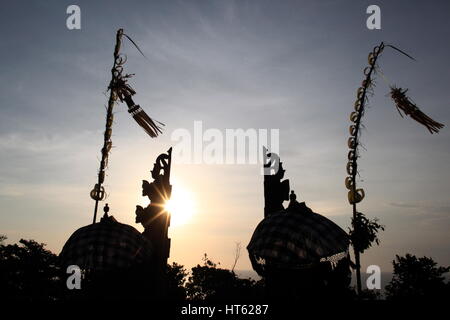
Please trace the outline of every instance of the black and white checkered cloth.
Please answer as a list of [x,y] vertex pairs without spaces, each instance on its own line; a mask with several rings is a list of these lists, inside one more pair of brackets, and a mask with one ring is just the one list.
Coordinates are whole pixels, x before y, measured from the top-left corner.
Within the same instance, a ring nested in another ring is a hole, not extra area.
[[254,232],[250,242],[247,248],[249,252],[253,267],[259,273],[263,273],[266,266],[271,265],[272,267],[277,266],[283,268],[304,268],[325,261],[330,261],[333,265],[348,255],[349,239],[348,234],[332,221],[312,211],[302,203],[296,208],[292,208],[274,213],[270,215],[260,222]]
[[78,265],[81,269],[99,271],[125,268],[148,261],[151,257],[153,250],[150,242],[137,230],[131,226],[117,222],[112,216],[101,220],[101,222],[89,225],[76,230],[66,242],[60,254],[61,263],[63,266],[74,265]]

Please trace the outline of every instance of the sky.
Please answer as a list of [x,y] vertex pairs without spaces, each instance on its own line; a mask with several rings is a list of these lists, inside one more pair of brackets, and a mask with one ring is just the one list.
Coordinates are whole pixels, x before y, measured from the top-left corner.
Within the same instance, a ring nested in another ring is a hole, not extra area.
[[[363,270],[370,264],[380,265],[382,272],[390,272],[395,255],[413,254],[430,256],[442,265],[450,265],[450,202],[448,186],[450,179],[450,135],[447,125],[438,135],[430,135],[426,129],[409,118],[401,118],[387,95],[390,84],[405,87],[412,98],[428,115],[446,125],[450,124],[448,55],[450,51],[450,3],[446,1],[351,1],[186,0],[170,1],[3,1],[0,13],[0,25],[3,32],[0,48],[2,67],[0,81],[0,234],[5,234],[11,243],[23,238],[45,243],[50,250],[58,254],[71,233],[92,221],[94,203],[88,195],[96,180],[104,127],[105,106],[116,30],[121,28],[137,42],[147,58],[143,58],[129,42],[122,47],[128,58],[125,72],[136,73],[130,82],[137,92],[135,99],[151,116],[166,124],[163,135],[152,140],[134,123],[123,104],[116,107],[112,152],[105,185],[112,216],[143,231],[134,221],[134,206],[147,203],[141,196],[141,180],[148,179],[156,157],[177,143],[172,138],[173,132],[181,128],[193,131],[194,121],[202,121],[203,129],[280,129],[280,156],[292,189],[311,208],[348,230],[351,214],[345,187],[349,117],[367,62],[367,54],[382,41],[395,45],[415,57],[417,61],[412,61],[392,50],[385,50],[379,61],[383,75],[376,76],[376,88],[365,116],[361,140],[365,148],[359,161],[360,177],[358,185],[366,190],[366,197],[357,207],[370,218],[378,217],[387,229],[380,234],[381,244],[362,255]],[[171,227],[169,231],[172,243],[170,260],[192,267],[200,262],[204,253],[225,268],[232,267],[236,244],[241,243],[242,253],[236,268],[242,270],[251,269],[246,247],[256,226],[263,217],[263,181],[258,164],[182,164],[173,159],[172,188],[187,190],[192,197],[195,212],[185,224]],[[367,6],[377,4],[381,9],[381,31],[366,28]],[[68,30],[66,8],[75,3],[81,8],[81,30]]]

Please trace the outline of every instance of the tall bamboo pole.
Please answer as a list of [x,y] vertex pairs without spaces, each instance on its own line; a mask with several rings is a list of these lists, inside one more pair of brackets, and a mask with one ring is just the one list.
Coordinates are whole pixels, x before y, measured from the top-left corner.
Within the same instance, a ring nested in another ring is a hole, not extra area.
[[94,224],[96,220],[98,208],[98,203],[105,198],[105,192],[102,185],[105,178],[105,170],[107,166],[108,158],[112,143],[111,139],[113,119],[113,109],[118,97],[117,93],[115,89],[117,86],[117,82],[121,76],[122,64],[125,62],[119,55],[123,33],[123,29],[118,29],[116,36],[116,42],[114,52],[114,62],[111,71],[111,75],[112,77],[109,86],[110,94],[108,102],[103,147],[101,150],[102,156],[99,169],[97,183],[91,193],[91,197],[95,200],[95,204],[93,222]]
[[[349,201],[352,206],[353,220],[353,229],[355,233],[358,226],[357,221],[357,211],[356,204],[362,200],[364,196],[364,190],[356,188],[356,176],[358,172],[357,163],[359,139],[358,139],[361,123],[361,119],[364,113],[367,99],[367,93],[372,84],[372,75],[375,69],[378,56],[384,50],[384,45],[382,41],[379,46],[375,47],[373,51],[369,55],[369,67],[365,69],[364,73],[366,77],[361,86],[357,92],[357,99],[355,103],[355,110],[351,115],[350,120],[355,124],[350,126],[350,132],[351,136],[348,143],[350,150],[348,157],[347,171],[350,176],[351,182],[346,181],[347,188],[350,189],[348,197]],[[358,295],[360,295],[362,290],[361,275],[360,253],[357,247],[353,244],[355,259],[356,270],[357,290]]]
[[[372,76],[377,67],[376,66],[377,60],[379,56],[383,51],[385,47],[389,47],[395,50],[413,60],[414,58],[392,45],[381,42],[380,45],[375,47],[368,57],[369,66],[364,69],[364,74],[366,77],[363,81],[361,86],[357,91],[357,99],[354,105],[355,109],[350,116],[350,121],[354,123],[349,127],[351,136],[348,141],[348,146],[350,150],[348,154],[347,173],[350,175],[345,179],[345,184],[348,190],[348,200],[352,206],[353,220],[353,230],[354,234],[358,234],[358,222],[360,216],[355,205],[364,199],[364,190],[356,188],[356,175],[358,174],[357,157],[358,159],[359,134],[362,116],[364,115],[367,99],[368,90],[373,87],[373,81]],[[411,116],[415,120],[426,127],[432,133],[437,133],[445,125],[435,121],[419,110],[417,106],[409,100],[410,99],[405,95],[406,91],[391,85],[391,96],[401,116],[400,109],[406,114]],[[362,289],[361,278],[360,249],[357,242],[353,241],[353,245],[355,258],[357,283],[357,292],[360,296]]]
[[122,74],[123,66],[126,61],[126,57],[120,53],[122,38],[124,36],[129,40],[144,57],[145,56],[135,42],[127,35],[123,31],[123,29],[118,29],[116,36],[116,42],[113,55],[114,59],[113,66],[111,70],[111,80],[108,88],[110,93],[107,110],[103,148],[101,149],[102,157],[98,174],[98,180],[91,193],[91,198],[95,200],[93,223],[95,223],[98,209],[98,203],[105,198],[105,193],[103,185],[105,177],[105,170],[107,166],[109,154],[112,144],[111,140],[113,119],[113,110],[115,103],[119,100],[126,103],[128,107],[128,111],[136,122],[150,137],[155,138],[162,132],[163,123],[152,119],[140,106],[135,104],[132,97],[136,92],[127,82],[134,74]]

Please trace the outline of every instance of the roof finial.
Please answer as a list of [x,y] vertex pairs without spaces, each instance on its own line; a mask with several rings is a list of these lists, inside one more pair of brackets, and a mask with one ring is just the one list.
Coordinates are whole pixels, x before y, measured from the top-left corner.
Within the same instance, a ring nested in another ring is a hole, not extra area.
[[103,209],[104,212],[103,219],[107,219],[108,217],[108,213],[110,209],[108,203],[106,203]]

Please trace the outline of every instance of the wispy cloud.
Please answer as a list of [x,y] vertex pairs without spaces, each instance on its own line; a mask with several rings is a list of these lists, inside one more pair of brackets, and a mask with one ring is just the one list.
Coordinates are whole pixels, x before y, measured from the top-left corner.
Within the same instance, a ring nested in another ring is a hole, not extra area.
[[450,219],[450,205],[445,203],[439,204],[433,204],[422,202],[392,202],[388,205],[395,207],[405,209],[410,209],[410,212],[403,212],[404,215],[408,214],[412,218],[423,220],[432,219]]
[[86,130],[70,135],[66,135],[62,136],[58,134],[45,134],[37,132],[33,133],[21,133],[17,132],[0,135],[0,152],[10,153],[11,152],[21,152],[33,154],[46,153],[55,153],[69,150],[73,150],[73,146],[77,146],[86,141],[89,141],[93,138],[98,138],[99,132],[88,131]]

